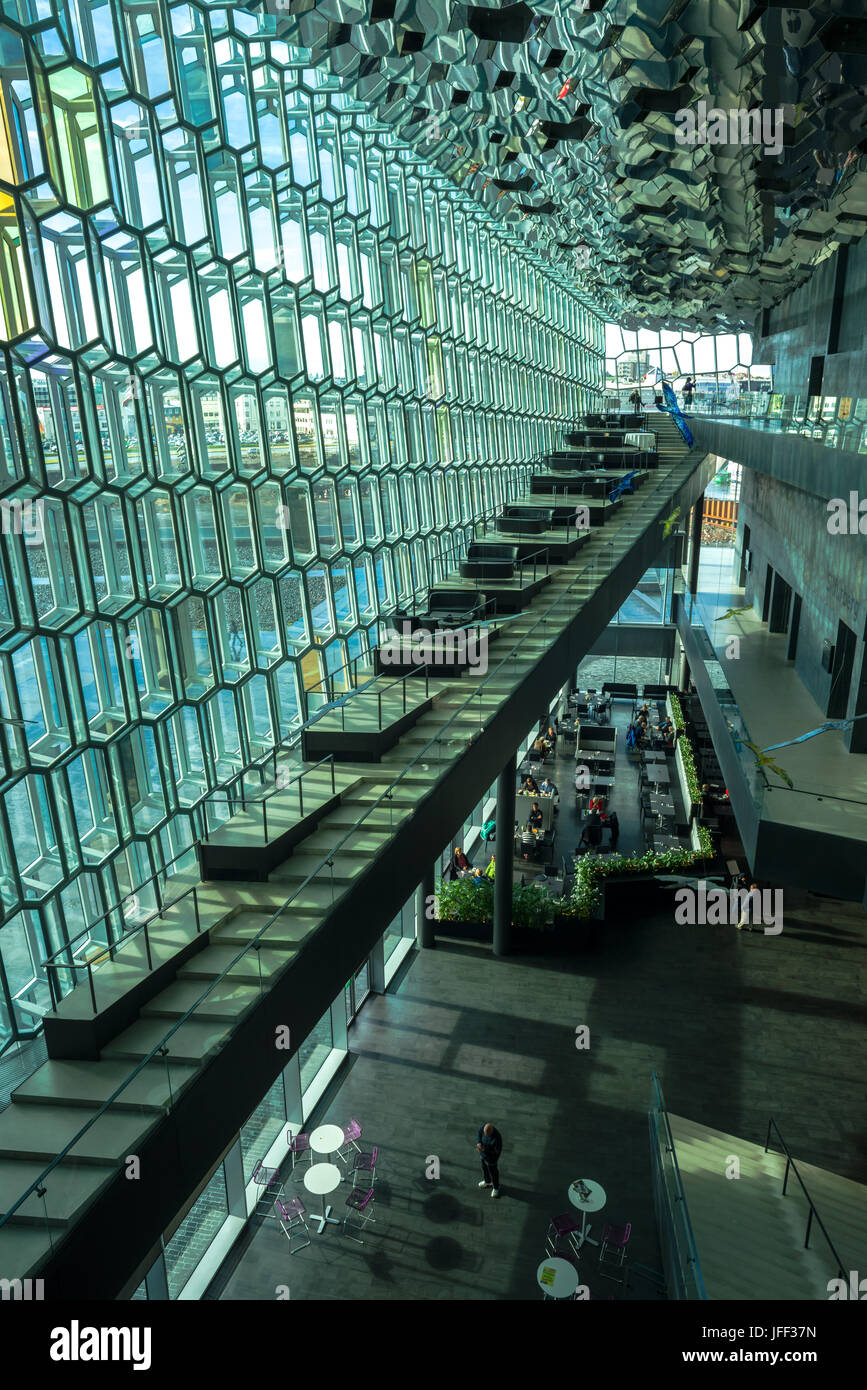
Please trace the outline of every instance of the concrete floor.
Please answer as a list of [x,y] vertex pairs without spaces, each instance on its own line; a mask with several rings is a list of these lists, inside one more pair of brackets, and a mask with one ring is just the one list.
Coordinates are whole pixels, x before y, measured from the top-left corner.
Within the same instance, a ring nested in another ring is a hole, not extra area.
[[[607,925],[596,949],[572,956],[493,959],[486,948],[456,944],[414,954],[395,988],[368,1001],[350,1035],[351,1058],[313,1122],[362,1119],[365,1143],[381,1146],[376,1182],[376,1223],[358,1246],[333,1226],[291,1258],[285,1237],[273,1221],[247,1232],[209,1291],[208,1298],[274,1300],[277,1285],[289,1284],[291,1299],[538,1299],[535,1278],[550,1216],[568,1210],[567,1185],[578,1176],[595,1179],[607,1189],[607,1206],[593,1222],[596,1235],[604,1219],[632,1221],[631,1260],[656,1271],[661,1268],[651,1199],[647,1115],[650,1073],[657,1069],[673,1112],[761,1144],[772,1113],[795,1156],[862,1182],[867,1174],[867,1142],[863,1103],[863,1013],[859,987],[867,955],[867,918],[858,907],[788,891],[785,931],[778,937],[741,933],[729,927],[678,927],[670,914]],[[477,1187],[476,1129],[491,1119],[504,1136],[499,1202]],[[635,1267],[626,1291],[598,1275],[595,1249],[585,1247],[581,1274],[595,1296],[658,1298],[651,1277]],[[576,1051],[573,1035],[579,1024],[590,1025],[590,1050]],[[439,1159],[440,1178],[427,1178],[433,1155]],[[341,1215],[347,1183],[333,1195]]]

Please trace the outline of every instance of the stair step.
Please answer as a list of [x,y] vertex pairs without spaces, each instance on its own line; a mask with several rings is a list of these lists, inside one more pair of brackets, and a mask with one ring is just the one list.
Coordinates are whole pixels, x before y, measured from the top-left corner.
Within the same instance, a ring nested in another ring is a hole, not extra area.
[[[172,1020],[182,1017],[196,1005],[196,1018],[200,1020],[218,1020],[239,1019],[259,997],[259,991],[257,986],[239,982],[236,978],[228,978],[214,988],[203,1002],[197,1004],[204,986],[200,978],[178,979],[142,1008],[139,1015],[144,1018],[160,1018],[164,1020]],[[173,1073],[177,1064],[173,1064]]]
[[[44,1180],[45,1200],[32,1193],[0,1231],[0,1261],[7,1277],[22,1277],[50,1245],[50,1238],[44,1227],[46,1216],[50,1227],[63,1228],[80,1208],[89,1203],[118,1172],[118,1164],[77,1164],[63,1160]],[[50,1159],[0,1159],[0,1210],[7,1211],[42,1174]]]
[[[221,1046],[232,1033],[232,1022],[193,1018],[179,1026],[167,1043],[170,1066],[176,1062],[198,1064]],[[168,1028],[165,1019],[141,1017],[103,1048],[100,1056],[140,1061],[162,1042]],[[202,981],[203,991],[207,981]]]
[[[44,1063],[13,1092],[13,1103],[18,1104],[44,1104],[82,1108],[97,1108],[109,1099],[128,1077],[130,1069],[127,1063],[111,1061],[57,1060],[51,1059]],[[144,1068],[112,1103],[112,1110],[151,1111],[159,1114],[177,1090],[176,1080],[172,1079],[171,1092],[164,1067]],[[195,1075],[197,1069],[190,1067],[188,1079]],[[85,1122],[79,1115],[79,1123]]]
[[[280,951],[272,946],[251,948],[233,965],[232,962],[243,947],[228,943],[211,945],[180,967],[177,978],[181,980],[199,980],[205,982],[218,979],[228,969],[228,978],[240,982],[257,985],[260,978],[267,980],[281,971],[294,953],[294,947]],[[210,1019],[208,1027],[215,1021]]]
[[[0,1115],[0,1158],[35,1160],[44,1164],[51,1162],[88,1120],[78,1107],[60,1104],[17,1104],[13,1102]],[[119,1163],[131,1152],[136,1152],[136,1146],[156,1121],[153,1115],[113,1107],[95,1121],[70,1152],[69,1161],[82,1164],[104,1164]],[[93,1105],[93,1114],[97,1112],[99,1106]]]

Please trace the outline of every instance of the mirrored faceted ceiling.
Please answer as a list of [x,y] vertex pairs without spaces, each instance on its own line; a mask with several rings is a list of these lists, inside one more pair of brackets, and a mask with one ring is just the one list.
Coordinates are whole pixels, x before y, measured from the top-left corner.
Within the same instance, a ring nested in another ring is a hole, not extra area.
[[544,0],[455,4],[448,0],[261,0],[252,7],[273,13],[278,35],[309,50],[311,65],[326,64],[354,84],[356,93],[479,201],[493,207],[563,269],[568,268],[602,313],[625,325],[720,330],[754,327],[762,312],[796,288],[840,245],[859,239],[867,225],[867,14],[862,0],[795,0],[784,7],[773,0]]

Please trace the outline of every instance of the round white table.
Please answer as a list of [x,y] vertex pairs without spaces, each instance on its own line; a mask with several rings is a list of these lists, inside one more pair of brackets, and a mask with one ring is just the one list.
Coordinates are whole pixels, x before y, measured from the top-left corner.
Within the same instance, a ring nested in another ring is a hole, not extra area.
[[345,1142],[344,1130],[339,1126],[334,1124],[324,1124],[310,1133],[310,1149],[317,1154],[327,1155],[335,1152],[342,1148]]
[[560,1257],[550,1257],[539,1265],[536,1276],[538,1285],[546,1296],[555,1299],[563,1299],[571,1297],[577,1290],[580,1277],[577,1268],[569,1261]]
[[303,1180],[305,1188],[313,1194],[321,1196],[322,1202],[322,1214],[312,1219],[320,1221],[318,1234],[322,1233],[326,1224],[341,1224],[340,1219],[330,1215],[332,1209],[330,1205],[326,1208],[325,1195],[335,1190],[341,1182],[341,1174],[336,1165],[329,1163],[318,1163],[307,1167]]
[[605,1191],[600,1184],[588,1179],[579,1179],[590,1191],[590,1196],[586,1201],[582,1200],[580,1195],[574,1183],[568,1187],[568,1196],[570,1201],[582,1214],[582,1224],[579,1236],[579,1250],[585,1240],[594,1245],[599,1245],[598,1241],[591,1239],[588,1234],[590,1228],[586,1220],[587,1213],[595,1212],[603,1208],[607,1200]]

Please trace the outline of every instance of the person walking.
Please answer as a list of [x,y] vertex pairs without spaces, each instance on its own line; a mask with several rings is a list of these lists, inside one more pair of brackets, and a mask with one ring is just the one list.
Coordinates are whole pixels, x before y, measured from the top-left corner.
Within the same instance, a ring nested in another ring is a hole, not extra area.
[[499,1160],[502,1150],[502,1136],[492,1123],[488,1122],[480,1127],[478,1136],[477,1149],[481,1157],[483,1177],[478,1185],[482,1188],[491,1188],[491,1198],[499,1198]]

